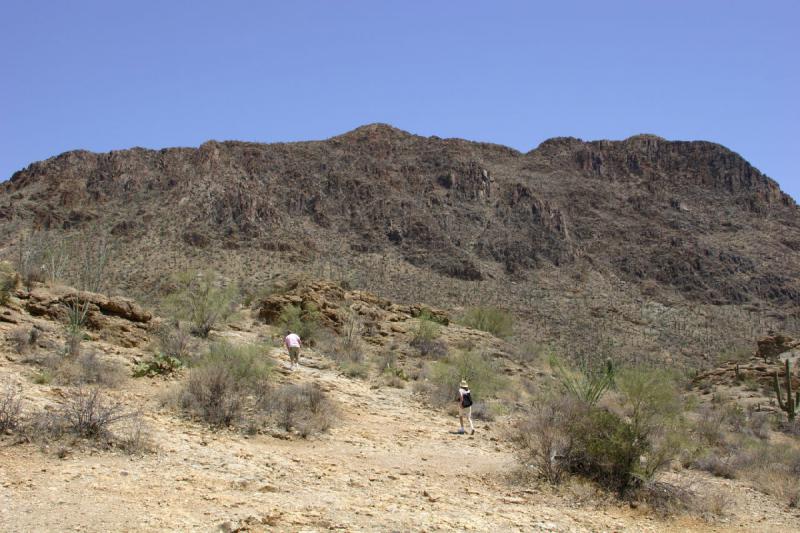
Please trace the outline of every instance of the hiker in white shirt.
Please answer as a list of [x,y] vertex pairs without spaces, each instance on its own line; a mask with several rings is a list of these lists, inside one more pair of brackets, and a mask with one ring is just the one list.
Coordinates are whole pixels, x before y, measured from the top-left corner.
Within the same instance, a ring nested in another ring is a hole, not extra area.
[[288,352],[290,360],[290,368],[294,368],[295,364],[299,366],[299,354],[302,343],[300,338],[297,334],[287,331],[284,343]]

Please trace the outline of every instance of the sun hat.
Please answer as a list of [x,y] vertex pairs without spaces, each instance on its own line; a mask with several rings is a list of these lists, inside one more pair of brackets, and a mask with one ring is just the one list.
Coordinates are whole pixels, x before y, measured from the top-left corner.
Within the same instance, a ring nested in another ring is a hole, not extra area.
[[468,385],[466,380],[464,379],[462,379],[460,385],[460,387],[464,388],[468,388]]

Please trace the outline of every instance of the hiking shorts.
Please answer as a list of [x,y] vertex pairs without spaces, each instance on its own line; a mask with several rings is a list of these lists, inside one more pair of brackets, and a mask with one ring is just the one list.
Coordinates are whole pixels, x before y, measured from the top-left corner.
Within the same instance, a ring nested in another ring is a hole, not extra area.
[[289,347],[288,350],[291,363],[299,363],[299,352],[300,348],[298,347]]

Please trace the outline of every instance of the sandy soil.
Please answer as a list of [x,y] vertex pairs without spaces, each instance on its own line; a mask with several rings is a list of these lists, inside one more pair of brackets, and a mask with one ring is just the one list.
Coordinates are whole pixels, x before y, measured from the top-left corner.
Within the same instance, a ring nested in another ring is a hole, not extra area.
[[[55,450],[3,441],[0,451],[0,522],[5,531],[198,531],[221,530],[272,531],[425,531],[448,530],[491,531],[768,531],[797,529],[800,521],[763,495],[729,482],[730,495],[737,503],[726,518],[712,524],[685,517],[662,522],[645,511],[618,504],[579,503],[544,487],[520,485],[508,479],[516,465],[512,452],[503,442],[501,425],[478,423],[475,436],[456,436],[457,420],[421,406],[408,389],[371,389],[368,382],[352,380],[326,368],[320,356],[306,352],[301,369],[291,372],[281,369],[282,379],[293,382],[316,381],[339,403],[339,420],[330,433],[307,440],[215,431],[181,418],[161,406],[159,400],[172,384],[160,380],[134,379],[115,394],[144,409],[157,451],[140,457],[105,451],[77,450],[60,459]],[[51,387],[48,394],[57,401],[60,389]]]

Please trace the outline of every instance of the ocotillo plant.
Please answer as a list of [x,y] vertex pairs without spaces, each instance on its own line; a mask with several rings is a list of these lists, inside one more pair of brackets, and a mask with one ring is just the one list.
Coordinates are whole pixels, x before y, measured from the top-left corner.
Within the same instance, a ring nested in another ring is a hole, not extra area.
[[789,421],[793,421],[795,417],[797,409],[800,405],[800,391],[796,392],[794,399],[792,396],[792,385],[791,366],[788,358],[785,362],[785,383],[787,391],[786,401],[782,397],[777,371],[774,375],[773,385],[778,401],[781,410],[785,411],[787,413]]

